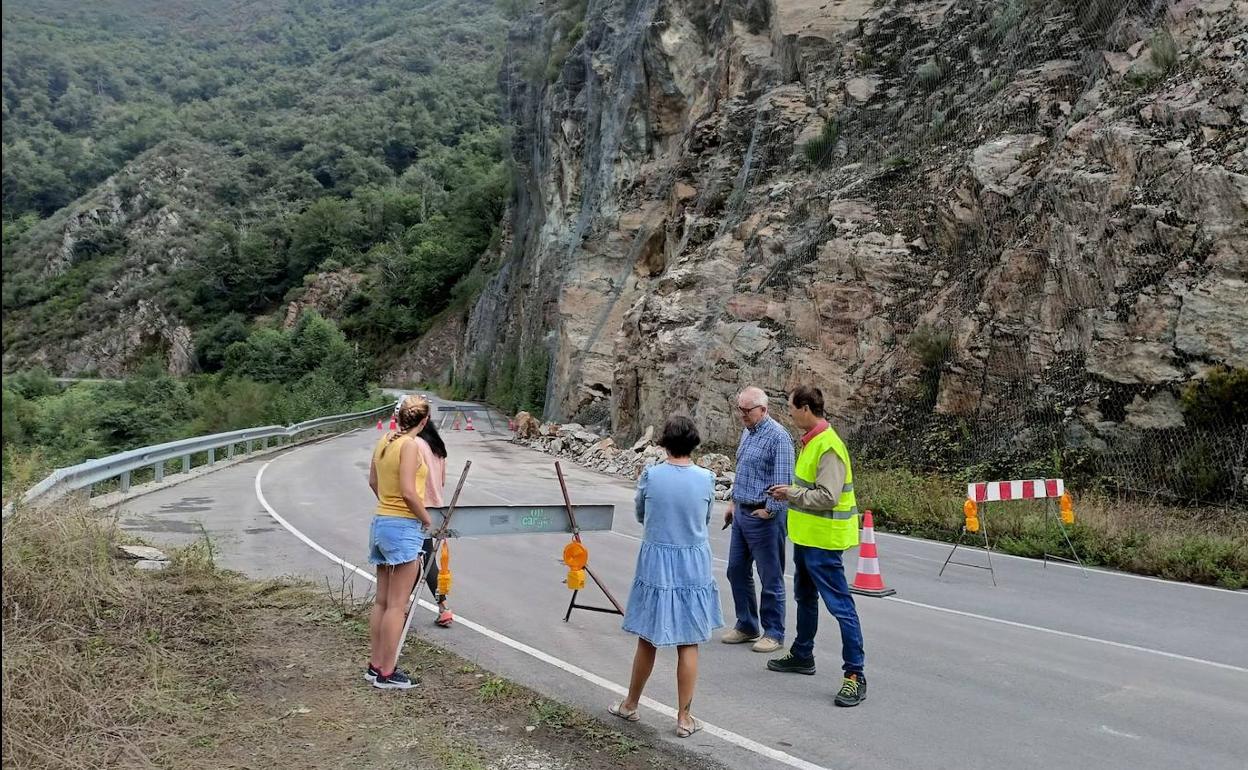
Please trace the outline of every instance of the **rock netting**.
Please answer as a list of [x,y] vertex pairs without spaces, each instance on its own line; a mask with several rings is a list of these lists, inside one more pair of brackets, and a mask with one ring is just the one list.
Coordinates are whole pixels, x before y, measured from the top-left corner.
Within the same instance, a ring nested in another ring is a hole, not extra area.
[[728,444],[739,430],[732,397],[747,382],[778,394],[800,383],[817,383],[849,436],[867,429],[879,446],[910,447],[917,464],[1023,463],[1047,455],[1055,439],[1076,450],[1167,444],[1149,432],[1184,430],[1176,404],[1184,388],[1218,366],[1248,367],[1248,30],[1241,1],[1183,0],[1160,3],[1033,3],[993,0],[728,0],[642,0],[591,5],[561,67],[530,79],[526,62],[545,57],[559,20],[548,14],[517,25],[503,78],[515,127],[512,150],[526,174],[511,213],[516,246],[465,320],[455,377],[518,353],[550,355],[545,414],[556,420],[596,425],[603,414],[617,440],[630,440],[677,408],[691,414],[707,442]]

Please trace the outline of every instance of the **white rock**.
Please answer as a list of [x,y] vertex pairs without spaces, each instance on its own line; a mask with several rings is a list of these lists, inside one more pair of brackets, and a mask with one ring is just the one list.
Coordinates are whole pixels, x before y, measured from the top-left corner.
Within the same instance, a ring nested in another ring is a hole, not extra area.
[[1016,193],[1030,180],[1025,164],[1046,142],[1045,137],[1037,134],[1003,135],[982,144],[974,150],[970,168],[976,179],[984,188],[1008,197]]
[[641,450],[653,441],[654,430],[654,426],[648,426],[643,434],[631,448],[634,452]]
[[119,545],[118,548],[122,553],[125,558],[140,560],[167,561],[168,557],[160,550],[152,547],[139,545]]
[[1184,427],[1184,418],[1180,407],[1174,396],[1168,391],[1162,391],[1147,401],[1142,395],[1137,395],[1125,409],[1127,423],[1143,429],[1163,429]]
[[845,86],[846,91],[852,99],[861,103],[867,102],[874,96],[878,89],[880,84],[880,78],[872,76],[854,78],[848,81]]

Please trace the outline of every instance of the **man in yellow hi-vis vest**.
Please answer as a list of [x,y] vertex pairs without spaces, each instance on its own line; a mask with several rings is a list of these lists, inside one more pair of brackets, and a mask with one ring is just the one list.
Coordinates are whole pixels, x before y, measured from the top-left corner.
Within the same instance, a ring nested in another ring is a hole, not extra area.
[[787,535],[794,545],[794,596],[797,606],[796,637],[787,655],[768,661],[768,670],[812,675],[816,672],[813,651],[818,622],[820,597],[837,620],[841,631],[844,678],[834,702],[839,706],[856,706],[866,698],[863,639],[859,620],[844,570],[843,552],[859,544],[858,518],[850,458],[843,442],[824,417],[823,392],[812,386],[800,386],[790,394],[789,409],[793,422],[804,433],[794,473],[794,484],[770,487],[769,494],[776,500],[788,501]]

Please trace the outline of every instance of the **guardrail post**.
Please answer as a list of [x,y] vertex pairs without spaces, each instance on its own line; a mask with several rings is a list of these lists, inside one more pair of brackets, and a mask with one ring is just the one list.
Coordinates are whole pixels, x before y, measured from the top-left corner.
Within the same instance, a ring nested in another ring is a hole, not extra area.
[[[178,473],[176,462],[181,459],[181,473],[189,473],[193,470],[195,456],[203,451],[209,465],[215,465],[218,450],[224,447],[228,458],[235,458],[235,450],[249,453],[255,451],[257,443],[265,449],[291,446],[312,438],[351,429],[355,421],[367,418],[369,422],[390,409],[384,407],[358,413],[317,418],[286,427],[268,426],[164,443],[90,460],[74,466],[58,469],[30,490],[28,499],[62,491],[85,490],[89,496],[99,489],[101,484],[111,485],[115,478],[118,485],[111,489],[129,493],[133,480],[133,471],[151,467],[154,481],[163,481],[166,473]],[[98,476],[101,472],[109,474],[102,479]],[[206,443],[212,447],[201,449]],[[257,431],[267,435],[256,436]]]

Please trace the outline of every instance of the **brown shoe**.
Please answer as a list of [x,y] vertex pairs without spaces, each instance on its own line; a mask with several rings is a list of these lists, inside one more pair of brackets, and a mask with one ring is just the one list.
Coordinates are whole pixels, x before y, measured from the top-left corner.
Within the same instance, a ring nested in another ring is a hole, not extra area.
[[739,644],[753,642],[759,639],[761,635],[748,635],[734,628],[721,636],[721,642],[727,644]]
[[781,642],[769,637],[763,637],[756,642],[751,648],[754,652],[763,653],[773,653],[782,648]]

